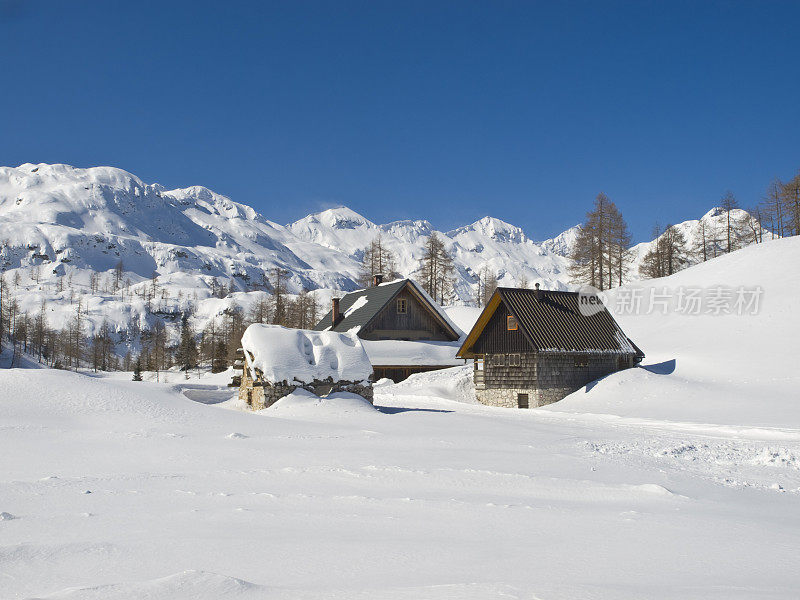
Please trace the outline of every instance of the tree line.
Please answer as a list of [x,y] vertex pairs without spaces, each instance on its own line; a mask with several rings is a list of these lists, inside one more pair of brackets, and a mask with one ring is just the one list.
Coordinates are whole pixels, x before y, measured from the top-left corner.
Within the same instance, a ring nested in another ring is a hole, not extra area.
[[[64,286],[72,292],[69,297],[73,312],[62,327],[54,327],[48,322],[49,304],[43,300],[35,312],[21,310],[18,299],[11,292],[10,287],[20,285],[18,270],[10,282],[0,273],[0,338],[10,352],[9,366],[18,366],[25,354],[50,367],[64,369],[88,368],[97,371],[150,371],[158,373],[176,366],[185,371],[205,366],[216,372],[223,371],[234,363],[244,329],[251,323],[279,324],[287,327],[312,328],[318,320],[320,311],[315,293],[304,290],[294,297],[287,293],[288,270],[275,268],[264,277],[271,291],[263,292],[247,311],[231,298],[221,314],[209,320],[201,330],[196,332],[191,325],[197,300],[196,296],[180,312],[171,305],[168,289],[160,284],[155,274],[146,285],[114,287],[112,283],[106,289],[115,289],[122,299],[138,296],[144,298],[147,326],[142,326],[138,318],[132,319],[122,330],[115,330],[106,319],[93,332],[89,331],[87,302],[68,276]],[[95,293],[101,290],[99,273],[90,274],[90,290]],[[223,297],[221,288],[230,289],[211,281],[212,296]]]

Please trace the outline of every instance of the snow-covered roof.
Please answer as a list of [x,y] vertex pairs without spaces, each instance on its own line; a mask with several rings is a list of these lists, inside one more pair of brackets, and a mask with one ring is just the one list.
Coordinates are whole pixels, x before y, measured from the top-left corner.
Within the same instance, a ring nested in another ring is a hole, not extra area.
[[360,339],[354,334],[325,331],[315,331],[287,328],[277,325],[253,324],[246,329],[242,339],[242,345],[248,366],[261,372],[263,379],[271,383],[296,381],[304,383],[331,378],[335,381],[360,381],[368,379],[372,372],[372,366]]
[[410,279],[400,279],[348,293],[340,299],[340,309],[343,319],[332,328],[332,316],[330,310],[316,325],[315,330],[328,330],[333,329],[337,331],[356,333],[371,322],[382,309],[406,287],[410,288],[421,299],[421,303],[428,306],[432,315],[438,318],[445,330],[451,330],[450,334],[456,339],[463,336],[463,332],[457,327],[444,311],[417,283]]
[[460,347],[460,341],[452,342],[428,341],[369,340],[361,341],[373,366],[390,366],[407,365],[430,366],[454,366],[463,364],[462,360],[456,358],[456,354]]

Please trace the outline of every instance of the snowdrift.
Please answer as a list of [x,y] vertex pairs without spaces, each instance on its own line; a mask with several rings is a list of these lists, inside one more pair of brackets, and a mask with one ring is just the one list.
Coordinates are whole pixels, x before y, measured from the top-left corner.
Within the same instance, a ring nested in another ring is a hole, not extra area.
[[375,385],[375,393],[384,399],[388,396],[394,396],[401,397],[406,396],[429,397],[470,404],[478,404],[475,395],[473,380],[473,364],[469,364],[450,368],[427,372],[413,374],[403,381],[395,384],[388,379],[386,385]]
[[352,413],[374,413],[378,412],[370,402],[356,394],[345,392],[337,392],[321,398],[303,389],[299,389],[294,392],[285,396],[265,410],[280,413],[281,416],[317,416],[322,414],[326,416],[345,415]]

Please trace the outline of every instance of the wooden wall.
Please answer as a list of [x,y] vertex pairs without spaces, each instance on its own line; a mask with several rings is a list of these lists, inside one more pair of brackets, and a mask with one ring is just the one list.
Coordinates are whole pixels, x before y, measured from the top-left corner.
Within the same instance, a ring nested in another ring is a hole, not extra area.
[[[398,295],[385,306],[370,325],[359,332],[359,337],[366,340],[394,339],[399,340],[425,340],[448,341],[452,339],[445,331],[426,307],[422,305],[408,289],[403,289]],[[397,314],[397,299],[406,299],[407,312],[403,314]]]
[[510,314],[505,305],[501,302],[476,342],[472,349],[475,354],[502,353],[511,353],[530,352],[532,349],[520,326],[516,331],[507,331],[507,318]]
[[519,353],[520,366],[509,366],[509,356],[504,354],[504,365],[499,366],[494,363],[495,354],[487,354],[484,361],[483,382],[486,389],[519,388],[529,388],[542,390],[567,388],[576,389],[607,374],[628,366],[627,359],[623,365],[619,363],[619,356],[612,354],[549,354]]

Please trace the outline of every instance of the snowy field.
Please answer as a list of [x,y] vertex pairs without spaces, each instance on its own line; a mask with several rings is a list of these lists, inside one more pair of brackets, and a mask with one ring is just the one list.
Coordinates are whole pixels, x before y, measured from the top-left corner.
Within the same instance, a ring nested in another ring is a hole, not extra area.
[[0,597],[84,599],[352,598],[427,599],[797,598],[800,594],[800,385],[797,360],[800,240],[783,240],[744,250],[648,286],[761,285],[764,303],[755,316],[619,316],[624,329],[648,355],[643,367],[614,374],[548,408],[524,411],[475,405],[469,384],[470,367],[419,375],[397,385],[377,385],[375,407],[348,396],[319,400],[306,396],[288,398],[257,414],[241,410],[221,375],[186,381],[171,373],[167,383],[138,382],[42,369],[3,370],[0,379]]

